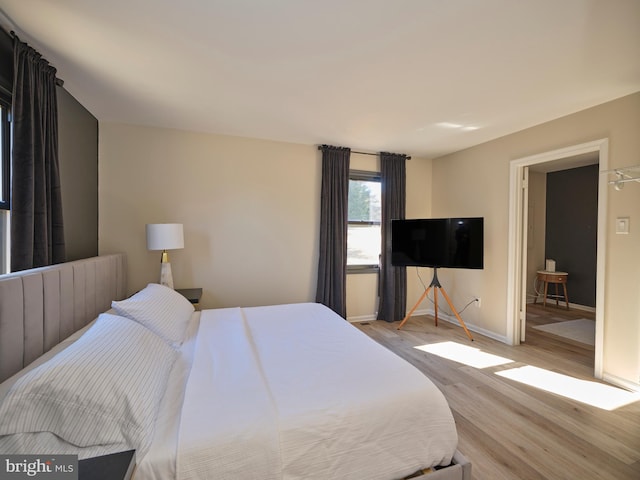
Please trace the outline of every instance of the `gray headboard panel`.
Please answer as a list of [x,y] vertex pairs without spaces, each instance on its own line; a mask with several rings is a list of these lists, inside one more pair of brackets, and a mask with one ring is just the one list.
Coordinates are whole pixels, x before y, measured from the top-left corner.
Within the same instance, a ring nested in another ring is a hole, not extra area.
[[97,317],[99,313],[110,309],[111,301],[125,298],[127,291],[127,267],[125,254],[111,254],[45,267],[0,276],[0,383]]

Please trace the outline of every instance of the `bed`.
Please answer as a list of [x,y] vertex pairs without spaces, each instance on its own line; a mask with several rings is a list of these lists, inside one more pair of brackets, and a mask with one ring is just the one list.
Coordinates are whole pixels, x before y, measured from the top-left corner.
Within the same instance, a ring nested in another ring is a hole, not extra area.
[[[78,331],[49,349],[44,344],[34,364],[23,346],[19,370],[13,373],[5,364],[10,355],[1,354],[0,370],[8,377],[0,386],[0,453],[72,453],[82,459],[136,448],[136,480],[228,478],[291,479],[353,478],[391,480],[412,476],[430,479],[471,479],[471,465],[457,450],[457,436],[451,411],[440,391],[420,371],[375,342],[322,305],[311,303],[195,311],[190,303],[174,291],[154,283],[127,299],[122,298],[123,270],[126,260],[121,256],[108,258],[110,275],[104,275],[105,267],[74,266],[84,271],[83,284],[89,272],[92,299],[105,281],[112,301],[88,301],[97,311],[85,307],[83,318],[74,321]],[[6,331],[26,341],[29,329],[40,329],[46,320],[25,322],[21,316],[10,318],[5,307],[0,307],[0,342]],[[11,276],[12,280],[42,275],[42,270]],[[22,337],[7,326],[22,322]],[[0,303],[8,291],[0,277]],[[82,263],[105,262],[103,256]],[[28,294],[23,294],[23,304],[28,304]]]

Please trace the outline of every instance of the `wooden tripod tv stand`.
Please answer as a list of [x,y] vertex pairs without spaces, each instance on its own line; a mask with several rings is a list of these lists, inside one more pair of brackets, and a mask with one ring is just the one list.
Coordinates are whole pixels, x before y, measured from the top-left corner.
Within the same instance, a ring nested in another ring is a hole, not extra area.
[[471,341],[474,340],[471,334],[455,308],[445,290],[440,283],[437,276],[437,267],[435,266],[432,280],[428,288],[424,292],[420,298],[398,326],[397,329],[400,330],[420,304],[427,296],[430,290],[434,288],[434,309],[435,325],[438,326],[438,291],[440,291],[444,297],[452,311],[460,323],[466,334]]

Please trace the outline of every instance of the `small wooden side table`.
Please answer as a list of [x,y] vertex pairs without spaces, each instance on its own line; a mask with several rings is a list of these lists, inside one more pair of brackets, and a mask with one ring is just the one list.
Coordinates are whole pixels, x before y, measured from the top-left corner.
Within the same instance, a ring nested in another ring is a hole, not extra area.
[[193,304],[197,311],[199,308],[199,304],[203,293],[203,289],[198,287],[199,288],[194,288],[176,289],[176,291],[182,295]]
[[[566,285],[568,277],[568,272],[552,272],[544,270],[537,271],[537,281],[544,283],[543,306],[546,306],[548,290],[548,286],[550,283],[555,285],[555,291],[556,305],[559,306],[559,298],[558,285],[562,284],[564,295],[564,299],[566,304],[566,308],[569,309],[569,303],[567,289]],[[537,294],[533,302],[535,304],[537,300]]]

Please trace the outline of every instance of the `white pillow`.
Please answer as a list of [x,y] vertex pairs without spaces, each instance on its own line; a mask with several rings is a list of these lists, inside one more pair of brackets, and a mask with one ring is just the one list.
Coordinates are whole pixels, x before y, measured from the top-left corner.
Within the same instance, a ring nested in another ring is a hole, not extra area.
[[118,314],[136,321],[148,328],[174,347],[178,347],[182,344],[189,321],[194,311],[194,307],[185,297],[169,287],[152,283],[126,300],[112,302],[112,307]]
[[140,458],[146,453],[153,437],[155,421],[160,402],[164,395],[170,371],[178,353],[156,335],[140,325],[128,319],[105,313],[100,315],[97,321],[81,338],[47,362],[26,374],[15,383],[0,407],[0,435],[46,432],[50,432],[65,441],[78,447],[87,447],[99,445],[116,445],[136,450]]

